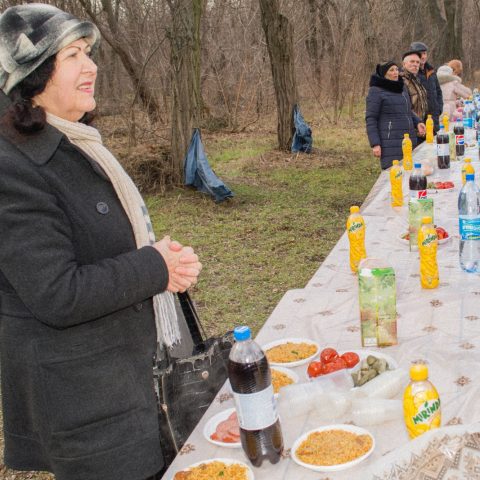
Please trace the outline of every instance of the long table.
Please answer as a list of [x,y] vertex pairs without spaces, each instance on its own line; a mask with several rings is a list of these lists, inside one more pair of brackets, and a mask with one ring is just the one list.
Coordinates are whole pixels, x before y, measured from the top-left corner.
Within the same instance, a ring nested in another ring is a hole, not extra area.
[[[276,465],[266,464],[254,469],[255,479],[318,480],[362,479],[464,478],[460,476],[434,476],[433,471],[458,473],[462,467],[442,456],[422,468],[418,464],[419,453],[435,444],[438,452],[464,442],[468,447],[458,450],[457,462],[469,463],[479,476],[480,468],[480,432],[475,445],[480,426],[480,321],[480,276],[464,273],[459,266],[458,253],[459,249],[457,199],[461,183],[461,162],[452,162],[450,170],[436,171],[429,179],[452,180],[455,184],[454,190],[434,194],[434,222],[448,231],[450,240],[438,248],[440,284],[436,290],[425,290],[420,287],[418,253],[409,251],[408,243],[400,238],[407,230],[407,206],[392,208],[390,204],[390,191],[388,172],[382,172],[361,209],[366,223],[366,247],[368,256],[388,260],[394,268],[396,277],[398,322],[398,345],[380,350],[396,360],[399,366],[407,370],[412,362],[423,360],[428,363],[429,377],[438,389],[442,404],[442,426],[452,426],[441,430],[441,435],[429,433],[410,442],[402,419],[367,427],[376,440],[376,448],[369,458],[351,469],[338,472],[318,473],[297,465],[289,456],[291,446],[302,433],[319,426],[317,418],[312,414],[281,419],[285,448],[284,458]],[[348,258],[349,252],[347,235],[343,235],[304,289],[287,291],[256,337],[256,341],[262,345],[277,339],[295,337],[315,339],[323,348],[329,346],[342,351],[361,349],[357,277],[350,272]],[[203,437],[203,426],[212,416],[235,405],[227,382],[163,478],[170,480],[175,472],[191,464],[212,458],[230,458],[248,463],[242,449],[228,449],[211,444]],[[424,143],[414,151],[414,159],[435,158],[434,146]],[[472,157],[474,168],[480,173],[477,148],[465,152]],[[398,474],[408,468],[425,469],[419,476]],[[305,365],[293,369],[303,381],[307,381]],[[404,179],[405,199],[408,194],[408,173]],[[349,422],[348,414],[335,423]]]

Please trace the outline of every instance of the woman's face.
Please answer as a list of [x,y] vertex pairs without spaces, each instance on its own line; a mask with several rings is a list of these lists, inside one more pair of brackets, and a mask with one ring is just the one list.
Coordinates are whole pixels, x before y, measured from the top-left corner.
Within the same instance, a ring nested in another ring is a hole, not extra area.
[[399,70],[397,66],[395,65],[394,65],[390,67],[385,74],[385,78],[389,80],[397,81],[399,77]]
[[92,111],[95,107],[94,90],[97,73],[97,67],[90,57],[91,46],[83,39],[79,39],[60,50],[56,56],[54,72],[42,93],[33,98],[34,104],[43,107],[47,112],[67,120],[75,122],[81,119],[86,112]]

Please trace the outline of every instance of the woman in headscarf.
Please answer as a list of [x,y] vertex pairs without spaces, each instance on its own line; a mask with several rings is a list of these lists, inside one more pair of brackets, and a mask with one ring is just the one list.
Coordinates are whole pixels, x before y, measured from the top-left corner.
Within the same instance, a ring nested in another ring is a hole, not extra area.
[[202,267],[192,249],[165,238],[156,242],[147,209],[135,185],[109,150],[104,147],[98,130],[84,123],[95,106],[94,93],[97,67],[90,56],[100,40],[96,26],[46,4],[26,4],[7,9],[0,17],[0,193],[0,229],[2,241],[0,252],[0,357],[6,466],[19,470],[41,470],[53,472],[58,480],[142,480],[156,476],[164,464],[160,447],[157,404],[153,386],[152,361],[158,343],[169,346],[176,345],[180,336],[171,292],[183,291],[195,283]]
[[378,65],[370,80],[370,86],[366,101],[366,119],[367,133],[374,156],[380,158],[381,168],[386,169],[390,167],[395,159],[402,160],[402,142],[405,132],[409,134],[414,147],[416,143],[415,127],[421,133],[425,131],[425,126],[413,112],[408,92],[401,77],[399,77],[399,68],[392,60]]
[[437,69],[437,77],[439,81],[444,101],[443,114],[447,114],[452,121],[454,117],[457,109],[456,103],[458,98],[467,99],[472,95],[472,91],[467,87],[463,85],[460,77],[455,74],[452,68],[448,65],[443,65]]

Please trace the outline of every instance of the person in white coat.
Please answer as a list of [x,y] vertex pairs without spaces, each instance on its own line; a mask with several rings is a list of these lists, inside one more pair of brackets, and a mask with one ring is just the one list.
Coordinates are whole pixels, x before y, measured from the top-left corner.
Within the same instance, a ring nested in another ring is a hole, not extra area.
[[437,77],[439,81],[442,92],[444,103],[443,111],[442,114],[447,114],[450,120],[453,120],[456,110],[456,102],[459,97],[465,99],[469,98],[472,94],[471,89],[463,85],[461,78],[453,73],[453,69],[447,65],[440,66],[437,71]]

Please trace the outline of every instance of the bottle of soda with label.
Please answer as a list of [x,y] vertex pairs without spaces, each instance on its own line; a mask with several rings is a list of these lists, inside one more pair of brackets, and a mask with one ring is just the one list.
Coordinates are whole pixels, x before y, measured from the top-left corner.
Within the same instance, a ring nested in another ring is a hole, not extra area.
[[465,152],[465,147],[464,128],[462,120],[459,118],[457,118],[454,125],[455,142],[456,148],[455,147],[456,153],[456,157],[463,157]]
[[264,459],[268,459],[273,465],[280,460],[283,449],[283,439],[272,386],[270,369],[268,361],[264,353],[258,344],[252,340],[249,327],[242,326],[234,328],[234,338],[236,342],[231,350],[228,363],[228,372],[234,398],[240,429],[240,436],[243,449],[250,462],[256,467],[260,467]]
[[445,130],[443,125],[440,125],[440,129],[437,134],[437,160],[439,169],[446,169],[450,168],[450,160],[449,139],[449,135]]
[[421,163],[414,163],[414,169],[409,179],[409,183],[410,197],[415,199],[427,197],[427,181],[426,177],[423,173],[421,167]]

